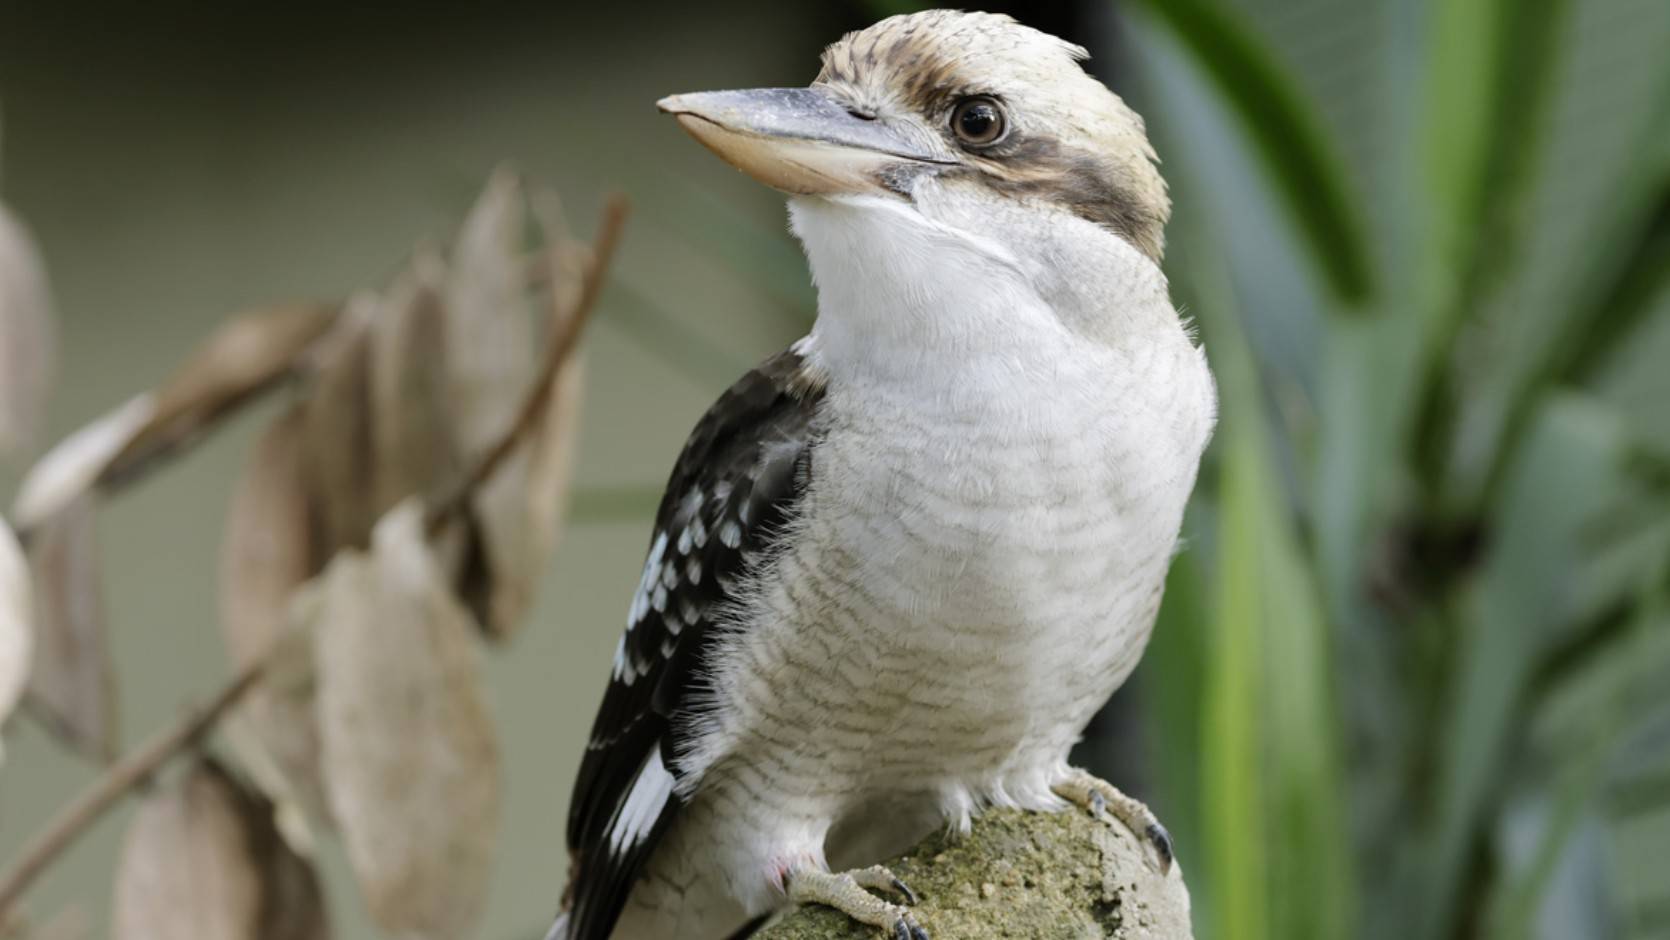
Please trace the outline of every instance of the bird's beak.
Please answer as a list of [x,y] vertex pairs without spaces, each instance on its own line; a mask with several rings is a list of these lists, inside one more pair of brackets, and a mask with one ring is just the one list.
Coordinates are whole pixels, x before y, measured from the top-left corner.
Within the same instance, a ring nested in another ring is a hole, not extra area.
[[821,195],[875,191],[886,187],[886,174],[902,165],[946,163],[920,143],[911,140],[881,122],[856,115],[827,92],[815,87],[706,92],[670,96],[657,102],[660,110],[674,115],[691,135],[732,165],[765,184],[790,193]]

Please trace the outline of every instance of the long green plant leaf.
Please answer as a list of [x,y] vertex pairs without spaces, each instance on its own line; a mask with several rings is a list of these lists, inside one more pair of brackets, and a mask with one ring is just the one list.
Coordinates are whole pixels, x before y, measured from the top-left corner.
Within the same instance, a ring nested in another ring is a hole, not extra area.
[[1476,433],[1489,437],[1492,462],[1481,481],[1475,500],[1482,501],[1495,491],[1512,456],[1516,453],[1537,404],[1555,387],[1588,381],[1644,325],[1670,276],[1670,84],[1639,148],[1636,164],[1623,174],[1589,250],[1575,267],[1574,288],[1553,335],[1530,352],[1528,362],[1518,366],[1501,414],[1486,422],[1475,422]]
[[[1425,91],[1425,177],[1430,200],[1425,236],[1431,277],[1438,279],[1437,294],[1455,304],[1469,304],[1477,292],[1467,287],[1514,253],[1527,223],[1521,210],[1530,171],[1540,152],[1537,133],[1546,117],[1559,55],[1557,40],[1568,0],[1471,0],[1433,4],[1432,58]],[[1440,310],[1453,317],[1467,310]]]
[[1640,731],[1670,714],[1670,708],[1656,691],[1670,675],[1670,611],[1649,592],[1629,624],[1614,640],[1588,657],[1583,668],[1538,704],[1533,735],[1534,751],[1553,769],[1549,813],[1537,843],[1499,895],[1491,914],[1490,933],[1503,940],[1533,937],[1533,927],[1547,900],[1557,867],[1584,816],[1598,815],[1600,794],[1620,756],[1618,747],[1630,730]]
[[1254,31],[1224,5],[1206,0],[1138,0],[1134,4],[1168,26],[1234,114],[1307,245],[1309,255],[1333,293],[1342,302],[1335,310],[1360,311],[1376,285],[1360,211],[1337,153],[1311,102]]
[[1219,940],[1262,940],[1269,936],[1270,846],[1264,839],[1263,816],[1265,804],[1260,715],[1262,601],[1258,565],[1261,487],[1257,478],[1257,444],[1255,436],[1232,429],[1225,432],[1221,487],[1218,572],[1214,593],[1215,614],[1206,673],[1202,766],[1203,828],[1209,848],[1208,866],[1214,891],[1213,912]]
[[1425,91],[1424,176],[1428,200],[1420,286],[1423,378],[1412,442],[1416,463],[1441,511],[1456,515],[1458,501],[1445,471],[1456,459],[1452,423],[1467,392],[1451,362],[1457,337],[1486,305],[1491,292],[1509,280],[1504,275],[1526,239],[1529,221],[1524,211],[1532,169],[1546,147],[1540,129],[1546,120],[1562,47],[1558,40],[1569,0],[1471,0],[1433,5],[1432,58]]
[[1290,503],[1281,485],[1258,374],[1227,290],[1197,283],[1205,332],[1224,401],[1218,462],[1216,564],[1210,643],[1206,646],[1201,788],[1217,937],[1241,940],[1336,937],[1350,935],[1355,884],[1348,847],[1331,644],[1315,576],[1301,548]]
[[1455,606],[1468,627],[1459,637],[1456,669],[1439,726],[1442,744],[1437,793],[1437,813],[1420,860],[1421,936],[1451,936],[1473,852],[1488,830],[1487,801],[1500,785],[1508,746],[1524,731],[1518,707],[1542,651],[1559,642],[1568,630],[1576,591],[1573,577],[1587,550],[1586,528],[1606,505],[1607,496],[1620,486],[1624,436],[1614,416],[1581,399],[1563,399],[1547,410],[1510,475],[1492,525],[1495,545],[1476,583]]
[[[1211,894],[1210,873],[1193,862],[1212,856],[1201,829],[1202,793],[1200,758],[1202,747],[1202,705],[1214,626],[1206,555],[1213,549],[1193,538],[1174,561],[1168,576],[1164,601],[1138,672],[1146,727],[1145,739],[1155,745],[1150,749],[1151,784],[1148,799],[1170,832],[1179,857],[1189,866],[1190,891],[1198,898]],[[1210,524],[1198,502],[1184,528],[1186,538]],[[1196,930],[1199,936],[1213,935],[1205,925],[1209,904],[1195,905]]]

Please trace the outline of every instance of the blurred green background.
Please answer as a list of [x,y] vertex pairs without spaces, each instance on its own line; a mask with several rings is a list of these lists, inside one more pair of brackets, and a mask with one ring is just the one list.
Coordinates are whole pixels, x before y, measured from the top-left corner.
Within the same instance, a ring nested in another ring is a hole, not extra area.
[[[1167,265],[1178,304],[1199,323],[1225,403],[1154,643],[1134,682],[1086,738],[1082,759],[1151,800],[1178,840],[1202,938],[1670,937],[1670,147],[1670,5],[1661,0],[1088,0],[1014,6],[1021,19],[1090,47],[1092,69],[1145,113],[1176,202]],[[0,194],[33,227],[49,264],[64,341],[50,439],[159,379],[226,313],[281,298],[337,296],[381,281],[419,240],[445,238],[493,167],[506,160],[558,188],[582,233],[605,189],[625,190],[637,209],[595,328],[574,518],[528,630],[489,664],[507,771],[505,825],[484,938],[538,937],[561,884],[566,793],[638,570],[654,497],[686,430],[730,378],[803,332],[815,302],[778,196],[749,183],[686,139],[651,107],[666,92],[809,82],[822,44],[908,3],[486,4],[375,10],[316,5],[32,4],[0,0]],[[99,523],[126,740],[159,726],[226,672],[214,619],[215,552],[232,479],[270,404],[110,505]],[[17,721],[0,785],[0,859],[95,771]],[[108,816],[30,896],[38,915],[83,904],[100,934],[124,812]],[[322,847],[340,937],[373,937],[335,845]],[[21,467],[0,473],[8,497]]]

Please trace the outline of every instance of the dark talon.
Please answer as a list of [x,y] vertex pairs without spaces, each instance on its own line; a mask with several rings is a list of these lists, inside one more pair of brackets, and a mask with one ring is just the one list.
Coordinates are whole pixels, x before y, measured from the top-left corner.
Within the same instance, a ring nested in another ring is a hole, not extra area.
[[1160,858],[1160,869],[1162,874],[1168,874],[1174,860],[1174,851],[1172,841],[1166,829],[1158,821],[1147,826],[1146,835],[1153,844]]
[[925,929],[918,925],[911,924],[911,940],[930,940],[929,935]]
[[918,903],[918,897],[914,891],[899,878],[895,877],[891,879],[891,885],[893,890],[905,899],[906,904],[914,906]]
[[905,919],[901,918],[895,922],[894,929],[895,940],[913,940],[911,935],[910,926]]

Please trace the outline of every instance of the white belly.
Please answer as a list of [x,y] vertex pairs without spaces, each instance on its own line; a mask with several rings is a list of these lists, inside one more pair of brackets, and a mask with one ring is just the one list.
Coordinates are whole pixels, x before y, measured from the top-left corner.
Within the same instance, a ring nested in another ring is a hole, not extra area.
[[1029,798],[1005,791],[1039,782],[1015,778],[1063,757],[1084,724],[1133,667],[1148,637],[1194,466],[1157,466],[1149,447],[1126,445],[1135,436],[1153,439],[1121,402],[1095,414],[1041,400],[1019,420],[992,422],[989,415],[928,413],[871,400],[833,403],[830,435],[817,454],[804,527],[763,588],[747,645],[748,677],[771,676],[770,682],[739,682],[735,694],[749,717],[815,729],[828,747],[802,741],[794,755],[807,764],[807,786],[839,798],[863,791],[938,790],[952,807],[974,799]]
[[1064,775],[1067,752],[1088,720],[1135,666],[1148,638],[1189,491],[1214,418],[1213,392],[1203,356],[1187,339],[1153,264],[1101,229],[1064,219],[1041,233],[1050,271],[1076,271],[1068,292],[1029,260],[884,201],[841,203],[813,200],[795,204],[795,219],[820,287],[820,319],[805,350],[829,378],[819,412],[828,433],[813,450],[811,483],[781,549],[753,580],[711,658],[711,691],[681,729],[685,805],[635,890],[617,937],[719,937],[783,899],[772,887],[785,871],[807,865],[868,863],[946,819],[960,825],[983,804],[1054,807],[1050,786]]
[[[919,395],[829,393],[827,438],[817,447],[800,523],[759,579],[717,661],[714,695],[684,766],[701,774],[692,804],[670,837],[669,853],[731,860],[713,867],[739,877],[722,891],[753,910],[771,902],[759,867],[823,860],[827,842],[878,847],[876,825],[901,848],[945,818],[960,826],[982,805],[1056,806],[1050,790],[1083,726],[1134,667],[1147,640],[1212,412],[1209,378],[1195,350],[1183,344],[1178,361],[1183,381],[1158,385],[1147,398],[1109,387],[1087,395],[1087,382],[1037,386],[1036,398],[1006,398],[1001,416],[957,398],[925,410]],[[866,861],[849,850],[841,864]]]

